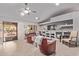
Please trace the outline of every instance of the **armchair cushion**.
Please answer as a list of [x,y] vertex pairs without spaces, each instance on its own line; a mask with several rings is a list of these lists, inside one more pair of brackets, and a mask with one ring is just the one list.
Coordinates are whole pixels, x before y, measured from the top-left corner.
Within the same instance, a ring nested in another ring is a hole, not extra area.
[[72,39],[68,38],[66,39],[62,39],[62,41],[68,42]]

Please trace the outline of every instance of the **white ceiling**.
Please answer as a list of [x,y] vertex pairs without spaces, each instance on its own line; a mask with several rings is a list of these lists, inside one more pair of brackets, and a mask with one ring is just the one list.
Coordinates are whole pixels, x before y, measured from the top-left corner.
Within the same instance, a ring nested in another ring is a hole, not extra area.
[[[16,21],[30,22],[38,22],[48,19],[49,17],[53,17],[66,13],[73,11],[79,10],[79,4],[75,3],[71,4],[72,3],[68,4],[64,4],[64,3],[57,6],[56,7],[55,3],[31,3],[27,5],[33,10],[37,11],[37,13],[30,13],[30,15],[21,16],[20,13],[20,9],[25,7],[26,6],[22,3],[0,3],[0,20],[6,20],[4,21],[10,20],[8,21],[14,20],[14,21],[18,20]],[[37,20],[35,19],[35,17],[39,17],[41,19]]]

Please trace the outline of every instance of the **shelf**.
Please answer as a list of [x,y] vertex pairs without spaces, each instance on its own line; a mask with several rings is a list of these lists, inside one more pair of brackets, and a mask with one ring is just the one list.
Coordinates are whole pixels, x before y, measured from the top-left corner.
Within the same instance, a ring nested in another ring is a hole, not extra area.
[[62,25],[59,27],[72,27],[74,25],[72,24],[69,25],[65,24],[67,25]]

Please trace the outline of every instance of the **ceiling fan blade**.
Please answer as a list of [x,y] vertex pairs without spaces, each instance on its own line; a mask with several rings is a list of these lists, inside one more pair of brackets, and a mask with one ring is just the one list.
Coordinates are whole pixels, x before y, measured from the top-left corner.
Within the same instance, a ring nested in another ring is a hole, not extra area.
[[25,3],[25,5],[28,5],[28,3]]
[[31,12],[36,13],[38,11],[33,11]]
[[17,10],[20,11],[20,12],[26,9],[22,8]]
[[29,15],[30,15],[30,13],[26,14]]

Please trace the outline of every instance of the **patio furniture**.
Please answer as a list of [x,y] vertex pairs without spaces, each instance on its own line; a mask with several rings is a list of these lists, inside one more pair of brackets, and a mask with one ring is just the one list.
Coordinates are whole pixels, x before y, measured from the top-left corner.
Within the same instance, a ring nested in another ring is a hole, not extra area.
[[76,31],[72,31],[70,34],[69,38],[65,38],[65,40],[63,37],[62,42],[66,44],[70,47],[73,46],[77,46],[77,42],[78,32]]

